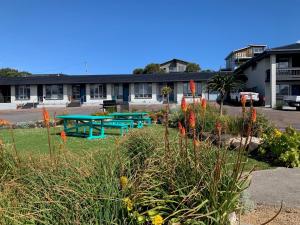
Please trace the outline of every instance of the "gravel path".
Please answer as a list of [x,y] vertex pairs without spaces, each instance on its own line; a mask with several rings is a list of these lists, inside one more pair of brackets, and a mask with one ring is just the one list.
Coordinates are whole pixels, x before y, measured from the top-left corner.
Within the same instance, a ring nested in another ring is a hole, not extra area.
[[270,205],[274,205],[279,206],[282,200],[285,207],[295,208],[300,208],[300,168],[276,168],[276,169],[256,171],[252,173],[252,180],[250,185],[249,190],[252,200],[259,204]]

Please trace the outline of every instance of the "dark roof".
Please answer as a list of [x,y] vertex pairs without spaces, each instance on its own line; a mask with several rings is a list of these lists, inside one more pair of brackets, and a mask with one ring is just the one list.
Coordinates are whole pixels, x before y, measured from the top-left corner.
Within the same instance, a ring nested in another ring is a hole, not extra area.
[[236,73],[242,72],[242,71],[246,69],[250,66],[253,65],[262,59],[272,54],[285,54],[300,53],[300,43],[295,43],[293,44],[287,45],[279,47],[267,49],[262,53],[252,58],[243,64],[234,71]]
[[175,59],[170,60],[160,64],[160,66],[167,65],[165,64],[171,63],[175,63],[180,62],[178,63],[186,64],[186,65],[190,63],[188,62],[183,60],[177,59],[173,58]]
[[270,49],[268,50],[270,51],[274,51],[272,52],[279,51],[285,51],[298,50],[299,52],[300,48],[300,43],[297,42],[297,43],[292,44],[278,47]]
[[[49,74],[42,75],[22,77],[0,77],[0,85],[10,85],[33,84],[65,84],[96,83],[124,83],[147,82],[176,82],[193,80],[198,81],[204,81],[208,80],[214,76],[217,72],[199,72],[197,73],[177,73],[155,74],[145,74],[133,75],[131,74],[125,75],[66,75],[61,74],[55,75],[47,75]],[[229,74],[228,71],[224,74]]]

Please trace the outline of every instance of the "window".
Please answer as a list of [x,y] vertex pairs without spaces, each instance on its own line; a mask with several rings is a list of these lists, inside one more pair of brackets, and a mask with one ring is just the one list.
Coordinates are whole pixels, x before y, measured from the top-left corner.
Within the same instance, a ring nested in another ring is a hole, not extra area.
[[104,84],[92,84],[94,85],[90,85],[90,98],[93,99],[101,99],[106,98],[106,85]]
[[[184,82],[183,85],[183,95],[186,97],[192,97],[192,94],[190,88],[189,82]],[[196,91],[195,96],[202,96],[202,87],[201,82],[195,82],[196,86]]]
[[280,69],[287,68],[289,67],[289,59],[287,58],[278,58],[277,61],[277,68],[282,68]]
[[19,100],[29,100],[30,98],[30,85],[19,85],[15,86],[16,95],[16,99]]
[[254,47],[253,50],[254,55],[255,54],[262,53],[263,52],[263,48],[261,47]]
[[63,99],[63,85],[46,85],[45,90],[46,88],[46,99],[55,99],[55,100],[59,99]]
[[150,83],[135,83],[134,86],[134,90],[135,98],[152,98],[152,84]]
[[285,84],[278,84],[280,85],[276,85],[276,94],[279,95],[289,95],[289,85]]
[[113,87],[113,95],[115,99],[122,99],[123,97],[123,85],[121,84],[114,84]]

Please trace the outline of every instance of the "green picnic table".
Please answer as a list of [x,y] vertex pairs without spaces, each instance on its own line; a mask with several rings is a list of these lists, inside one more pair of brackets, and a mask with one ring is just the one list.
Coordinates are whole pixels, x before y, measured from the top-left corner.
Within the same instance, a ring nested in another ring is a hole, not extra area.
[[116,113],[112,113],[108,115],[111,116],[115,119],[117,120],[120,119],[131,119],[137,122],[137,128],[142,128],[145,120],[149,122],[149,118],[150,119],[150,123],[149,124],[151,123],[151,119],[148,117],[145,117],[149,114],[146,112],[123,112],[125,113],[118,112],[114,112]]
[[[104,127],[104,121],[113,118],[112,116],[100,116],[82,115],[70,114],[68,115],[64,115],[56,116],[56,118],[63,119],[64,131],[65,131],[67,135],[81,136],[86,137],[90,140],[92,139],[105,138]],[[73,121],[75,122],[74,126],[72,126],[68,127],[68,121]],[[92,131],[97,130],[99,133],[99,135],[94,135]],[[82,127],[84,128],[84,132],[82,134],[79,129]],[[88,135],[84,133],[87,127],[88,129]]]

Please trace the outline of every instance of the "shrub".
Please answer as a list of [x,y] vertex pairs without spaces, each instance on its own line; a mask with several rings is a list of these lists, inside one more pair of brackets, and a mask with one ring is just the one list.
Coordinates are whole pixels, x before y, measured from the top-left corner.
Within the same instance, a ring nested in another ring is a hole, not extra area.
[[152,128],[145,128],[142,130],[133,130],[129,132],[129,133],[124,139],[121,144],[122,148],[124,151],[126,156],[129,157],[129,162],[130,160],[131,167],[138,168],[144,165],[144,161],[151,156],[160,144],[159,140],[156,136],[155,134],[155,130]]
[[266,159],[275,164],[281,165],[289,167],[300,167],[300,132],[291,127],[287,127],[284,133],[274,128],[273,132],[270,132],[263,135],[263,143],[260,149],[260,156]]

